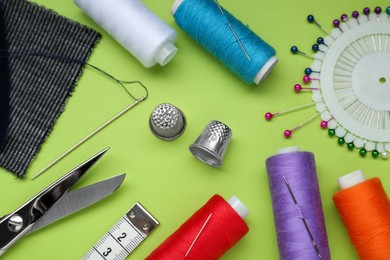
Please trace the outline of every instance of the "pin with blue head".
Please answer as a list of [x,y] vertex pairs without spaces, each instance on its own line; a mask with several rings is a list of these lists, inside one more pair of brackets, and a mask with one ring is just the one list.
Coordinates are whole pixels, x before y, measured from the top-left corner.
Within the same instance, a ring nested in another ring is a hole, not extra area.
[[320,74],[320,71],[313,70],[310,68],[305,68],[304,73],[305,75],[309,76],[313,73],[317,73]]
[[299,54],[305,57],[313,59],[315,58],[313,56],[308,54],[305,52],[299,50],[297,46],[292,46],[290,49],[290,51],[294,54]]
[[328,47],[328,46],[325,42],[323,37],[318,37],[317,40],[317,44],[322,45],[324,45]]
[[388,16],[388,19],[390,19],[390,7],[389,5],[386,9],[386,12]]
[[318,44],[313,44],[312,46],[312,50],[315,52],[319,52],[318,51],[323,53],[325,52],[320,49]]
[[322,27],[315,19],[313,15],[308,15],[307,17],[307,21],[310,23],[312,23],[316,25],[323,31],[327,34],[329,34],[329,32]]

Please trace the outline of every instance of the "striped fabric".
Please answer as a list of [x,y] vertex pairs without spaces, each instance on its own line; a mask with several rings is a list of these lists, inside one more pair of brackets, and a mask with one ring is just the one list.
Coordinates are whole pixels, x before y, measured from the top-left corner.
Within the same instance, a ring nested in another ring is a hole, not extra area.
[[25,176],[27,168],[39,150],[41,145],[50,132],[56,120],[64,109],[66,101],[74,89],[77,81],[92,50],[100,38],[99,34],[93,30],[61,16],[54,12],[45,8],[24,0],[0,0],[4,16],[6,31],[6,38],[9,48],[9,73],[11,85],[10,98],[10,121],[6,143],[0,150],[0,165],[12,172],[21,178]]
[[0,147],[3,145],[6,139],[9,121],[9,94],[10,88],[9,83],[8,62],[7,41],[6,43],[4,20],[3,18],[4,16],[2,11],[0,7],[0,54],[1,52],[0,59]]

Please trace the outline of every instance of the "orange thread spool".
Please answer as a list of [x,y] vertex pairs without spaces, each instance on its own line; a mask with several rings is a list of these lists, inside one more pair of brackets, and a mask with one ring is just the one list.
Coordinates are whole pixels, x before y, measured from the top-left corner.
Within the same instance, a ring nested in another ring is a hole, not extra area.
[[147,257],[146,260],[179,260],[183,259],[194,260],[213,260],[218,259],[245,235],[249,231],[248,227],[242,218],[242,214],[239,215],[228,202],[218,195],[214,195],[205,205],[196,212],[181,226]]
[[352,181],[352,183],[334,195],[333,199],[351,240],[361,260],[377,260],[390,259],[390,202],[384,190],[379,178],[365,179],[361,172],[354,172],[349,175],[361,174],[358,181]]

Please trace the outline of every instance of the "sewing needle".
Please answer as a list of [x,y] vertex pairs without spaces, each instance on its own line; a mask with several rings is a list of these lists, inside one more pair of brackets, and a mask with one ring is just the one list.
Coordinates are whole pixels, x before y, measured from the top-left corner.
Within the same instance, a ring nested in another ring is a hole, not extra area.
[[[246,50],[235,31],[230,22],[228,21],[227,23],[234,36],[238,42],[244,53],[250,62],[250,60],[251,60]],[[223,9],[221,7],[218,1],[219,0],[214,0],[218,7],[221,13],[224,15]]]
[[81,140],[70,148],[56,159],[40,171],[34,176],[32,177],[32,181],[33,180],[38,177],[66,156],[93,136],[111,123],[124,114],[129,110],[145,99],[144,97],[141,97],[121,111],[114,116],[96,129]]
[[198,239],[200,235],[203,231],[205,227],[209,221],[212,215],[212,214],[211,212],[203,225],[195,238],[187,251],[185,255],[185,259],[187,257],[194,245]]
[[[302,218],[301,218],[308,233],[312,242],[312,244],[314,247],[319,258],[321,258],[321,255],[317,245],[311,232],[309,228],[305,218],[302,215]],[[299,206],[295,197],[287,180],[285,176],[283,174],[283,178],[289,192],[293,200],[295,205],[299,208]]]

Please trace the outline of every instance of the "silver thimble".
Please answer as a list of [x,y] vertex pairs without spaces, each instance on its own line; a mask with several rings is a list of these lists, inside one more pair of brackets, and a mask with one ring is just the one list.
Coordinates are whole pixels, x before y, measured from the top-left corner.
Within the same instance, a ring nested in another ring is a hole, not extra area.
[[232,135],[232,130],[228,126],[221,122],[213,120],[204,129],[200,135],[193,144],[189,146],[189,150],[195,157],[204,162],[214,167],[221,167],[224,156],[230,142]]
[[149,122],[150,128],[154,135],[161,139],[166,140],[172,140],[177,138],[184,132],[186,125],[186,120],[184,115],[181,110],[174,106],[168,103],[164,103],[157,106],[152,112]]

